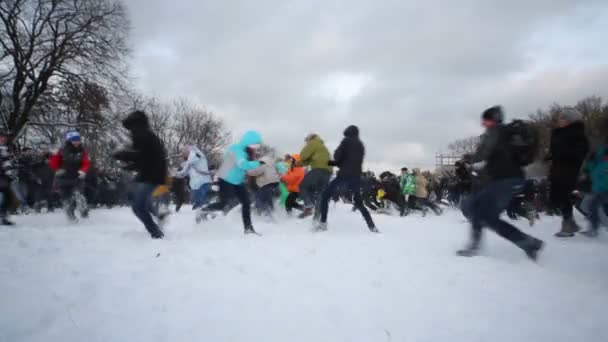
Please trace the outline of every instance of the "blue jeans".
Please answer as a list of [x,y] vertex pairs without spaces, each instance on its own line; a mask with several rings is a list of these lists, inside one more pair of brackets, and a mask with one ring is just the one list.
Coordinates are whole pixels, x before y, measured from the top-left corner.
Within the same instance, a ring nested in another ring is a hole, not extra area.
[[519,192],[526,182],[523,179],[506,179],[490,182],[477,192],[472,194],[464,201],[462,210],[464,215],[471,221],[472,227],[472,242],[477,245],[481,238],[483,225],[487,226],[493,229],[498,234],[504,238],[514,243],[521,241],[527,238],[528,236],[509,223],[500,219],[500,215],[509,205],[514,195]]
[[327,221],[329,202],[334,192],[342,186],[344,186],[352,192],[354,196],[354,205],[361,213],[369,228],[376,227],[369,212],[363,204],[361,193],[361,179],[358,177],[341,177],[339,176],[331,181],[323,193],[321,200],[321,222],[324,223]]
[[604,206],[608,205],[608,193],[592,193],[589,208],[589,220],[591,225],[591,229],[595,230],[599,230],[600,220],[600,210],[603,210]]
[[202,208],[202,207],[206,201],[207,195],[210,188],[210,184],[206,183],[197,189],[192,191],[193,210],[195,209]]
[[274,211],[274,207],[273,198],[276,191],[278,187],[278,183],[273,183],[264,186],[256,192],[256,208],[259,214],[265,214]]
[[160,238],[164,235],[158,226],[154,221],[152,215],[156,213],[153,205],[152,194],[157,187],[157,185],[146,183],[136,183],[134,188],[132,208],[133,212],[144,225],[147,230],[153,238]]

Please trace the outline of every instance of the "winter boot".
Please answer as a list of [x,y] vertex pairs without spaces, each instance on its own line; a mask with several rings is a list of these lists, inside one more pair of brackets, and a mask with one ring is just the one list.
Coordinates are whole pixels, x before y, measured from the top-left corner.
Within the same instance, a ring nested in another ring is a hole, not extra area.
[[580,229],[576,223],[572,218],[568,219],[564,219],[562,222],[561,227],[561,231],[555,234],[556,237],[573,237]]
[[324,232],[328,230],[326,222],[317,222],[314,227],[313,230],[313,232]]
[[380,233],[380,231],[373,225],[372,225],[368,227],[369,231],[373,233]]
[[480,244],[480,240],[478,239],[473,239],[466,248],[457,251],[456,253],[458,256],[469,257],[473,257],[478,255],[479,254]]
[[151,233],[151,238],[154,239],[163,239],[164,237],[164,233],[163,235],[162,231],[158,230],[157,232],[153,233]]
[[598,229],[589,228],[589,229],[581,233],[582,234],[587,237],[592,238],[597,238],[599,234]]
[[252,225],[247,225],[244,230],[244,234],[247,235],[251,234],[260,235],[260,234],[256,232]]
[[539,251],[543,248],[544,243],[540,240],[533,237],[528,237],[523,240],[516,243],[517,246],[521,248],[525,252],[528,257],[534,261],[537,261]]
[[5,217],[2,217],[0,220],[0,225],[5,226],[14,226],[15,224],[15,223],[9,220]]
[[309,217],[313,215],[314,208],[312,207],[305,207],[303,211],[298,217],[301,219],[303,219]]

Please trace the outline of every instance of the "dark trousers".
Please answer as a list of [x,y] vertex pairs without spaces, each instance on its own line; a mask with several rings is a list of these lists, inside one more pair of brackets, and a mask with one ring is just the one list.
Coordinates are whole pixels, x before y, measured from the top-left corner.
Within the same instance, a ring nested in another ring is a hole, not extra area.
[[347,186],[353,194],[355,207],[360,211],[369,228],[376,227],[369,212],[363,204],[361,193],[360,183],[361,181],[359,177],[338,177],[332,181],[331,181],[323,193],[321,201],[321,222],[323,223],[327,222],[327,218],[330,198],[333,194],[340,186]]
[[434,212],[438,214],[442,211],[441,210],[436,204],[432,202],[427,198],[422,198],[416,197],[416,201],[418,206],[422,208],[427,207],[431,209]]
[[9,187],[7,186],[0,186],[0,217],[3,218],[7,216],[10,203],[11,192]]
[[303,200],[306,207],[315,207],[319,201],[323,192],[327,186],[331,177],[331,173],[327,170],[317,169],[313,169],[306,174],[303,180],[300,185],[300,194]]
[[153,214],[156,214],[153,203],[152,194],[158,186],[154,184],[144,183],[136,183],[134,187],[132,209],[134,213],[143,224],[152,237],[158,238],[163,236],[163,233],[153,219]]
[[297,201],[299,194],[299,193],[294,192],[290,192],[287,198],[285,203],[286,211],[289,213],[291,213],[293,209],[297,209],[301,211],[302,207]]
[[491,228],[499,235],[513,243],[517,243],[528,238],[528,236],[512,225],[507,222],[500,219],[500,215],[508,206],[514,194],[518,192],[525,182],[519,179],[505,179],[489,183],[479,191],[469,196],[463,204],[463,214],[471,221],[472,227],[472,241],[473,245],[477,246],[481,240],[483,225]]
[[86,200],[83,199],[83,197],[77,198],[73,195],[76,191],[80,191],[80,194],[83,194],[84,183],[81,179],[75,178],[62,178],[57,180],[57,183],[64,208],[70,215],[74,212],[80,202],[85,202],[79,204],[83,207],[79,209],[85,212],[88,210]]
[[274,211],[274,196],[278,188],[278,183],[271,183],[273,184],[268,184],[260,188],[256,193],[256,208],[259,214],[269,213]]
[[551,201],[554,207],[560,209],[562,216],[564,220],[571,219],[573,216],[573,208],[572,193],[576,187],[568,184],[561,184],[557,182],[553,182],[551,185]]
[[205,208],[206,211],[223,211],[230,203],[233,198],[237,197],[242,207],[242,219],[245,227],[250,227],[251,225],[250,200],[249,195],[244,185],[233,185],[221,179],[219,181],[219,201],[210,205]]
[[595,230],[599,230],[600,220],[600,211],[603,210],[606,205],[608,205],[608,193],[593,193],[590,201],[589,212],[589,220],[591,225],[591,229]]

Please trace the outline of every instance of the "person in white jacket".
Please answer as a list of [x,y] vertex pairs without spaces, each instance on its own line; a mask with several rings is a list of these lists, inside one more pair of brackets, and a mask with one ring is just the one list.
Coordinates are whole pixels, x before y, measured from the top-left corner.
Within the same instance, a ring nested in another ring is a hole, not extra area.
[[247,172],[248,176],[253,176],[259,189],[256,194],[256,208],[259,215],[270,216],[274,210],[273,199],[275,193],[277,193],[280,181],[280,177],[277,171],[274,163],[272,159],[266,156],[260,159],[261,165],[257,168]]
[[212,182],[211,173],[209,172],[207,159],[204,153],[198,148],[192,145],[186,145],[183,150],[184,158],[187,158],[183,164],[181,170],[176,173],[175,177],[180,178],[189,177],[189,184],[192,192],[193,210],[201,208],[205,201]]

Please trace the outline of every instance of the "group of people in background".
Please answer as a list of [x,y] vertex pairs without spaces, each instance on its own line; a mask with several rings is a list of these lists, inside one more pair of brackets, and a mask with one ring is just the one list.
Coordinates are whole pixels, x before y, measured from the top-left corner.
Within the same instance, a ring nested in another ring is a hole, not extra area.
[[[591,238],[598,235],[600,223],[608,211],[608,146],[605,141],[597,146],[589,146],[581,114],[570,107],[563,111],[553,132],[547,158],[551,165],[547,181],[526,180],[524,168],[533,161],[530,153],[534,148],[529,129],[521,120],[506,123],[503,108],[496,106],[482,112],[482,125],[486,130],[475,153],[465,156],[455,164],[453,176],[441,178],[419,169],[402,168],[398,176],[386,170],[377,178],[372,172],[363,172],[365,150],[357,126],[346,127],[339,147],[331,154],[319,134],[307,134],[302,151],[288,154],[279,160],[258,154],[263,138],[257,131],[246,132],[239,141],[228,148],[218,169],[211,171],[204,151],[193,145],[183,146],[183,162],[176,172],[169,174],[167,153],[160,138],[154,133],[144,112],[134,111],[122,123],[131,134],[132,145],[114,154],[126,172],[137,174],[130,181],[130,201],[134,213],[154,239],[164,237],[162,227],[169,213],[167,209],[172,196],[166,183],[172,179],[175,184],[181,184],[180,197],[185,195],[184,183],[188,185],[196,222],[208,220],[240,204],[244,234],[258,234],[252,223],[251,202],[255,202],[255,214],[274,218],[278,201],[287,213],[302,219],[312,218],[314,231],[327,231],[330,201],[342,200],[353,205],[353,211],[359,211],[370,232],[379,233],[370,212],[389,212],[394,209],[403,217],[417,210],[424,216],[430,211],[440,216],[446,204],[459,207],[472,226],[470,241],[457,255],[474,256],[480,251],[483,227],[490,228],[523,250],[531,258],[535,260],[544,243],[525,233],[500,217],[505,210],[511,218],[526,217],[532,224],[538,216],[538,202],[563,218],[557,237],[571,237],[581,230],[574,218],[574,205],[589,219],[589,229],[583,233]],[[66,133],[65,145],[57,151],[52,151],[45,160],[54,176],[54,185],[69,219],[75,222],[77,211],[83,219],[89,215],[85,187],[92,164],[77,131]],[[0,218],[3,225],[14,224],[7,218],[9,198],[14,198],[23,208],[29,205],[16,181],[19,172],[7,144],[7,135],[0,132]]]

